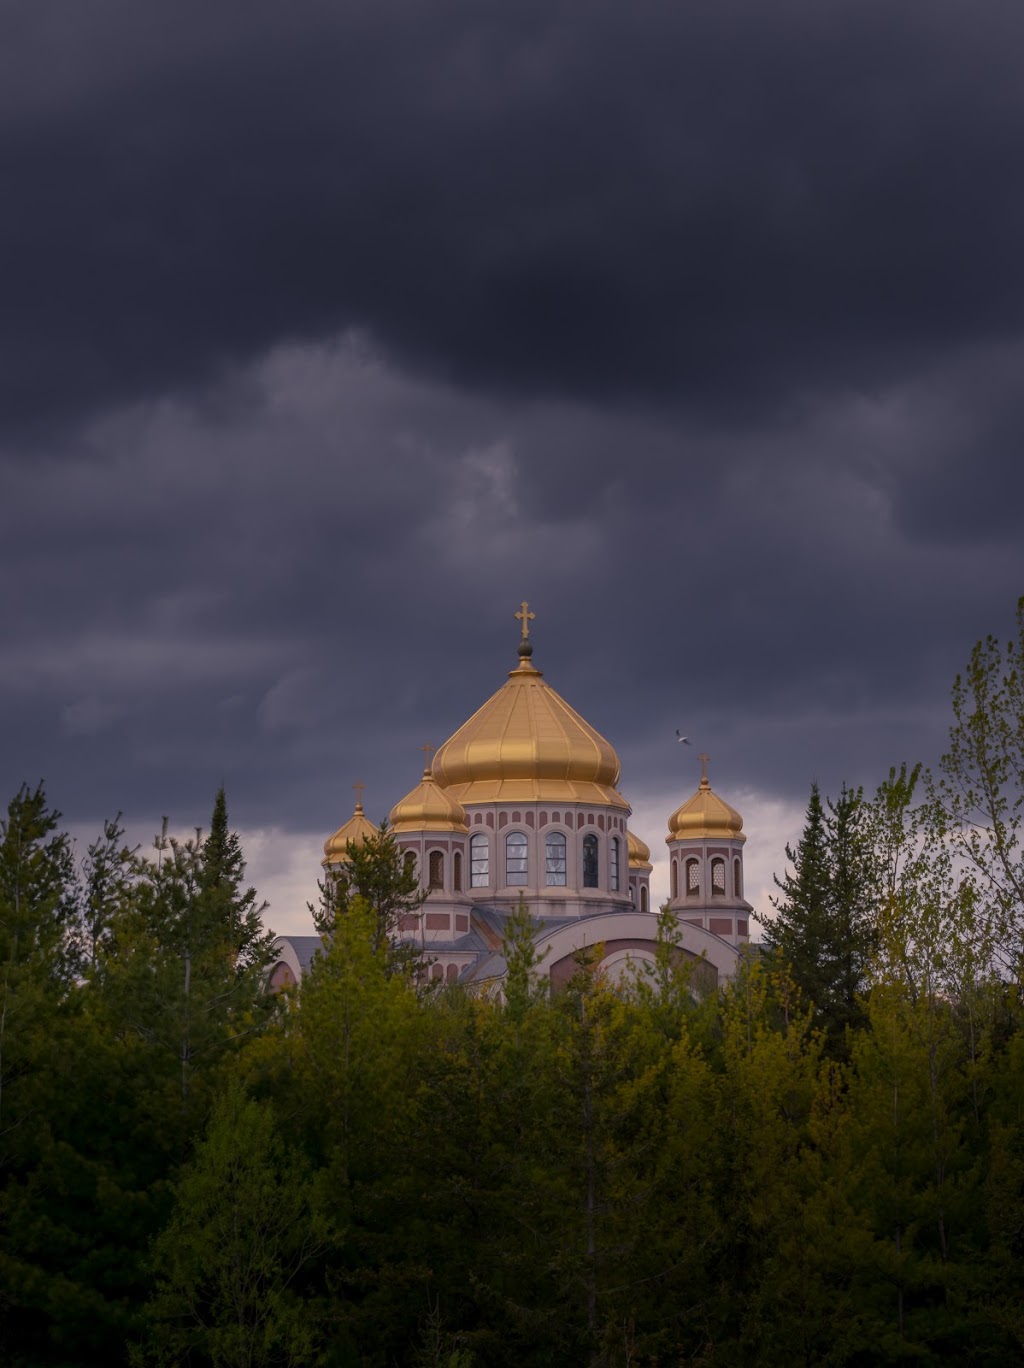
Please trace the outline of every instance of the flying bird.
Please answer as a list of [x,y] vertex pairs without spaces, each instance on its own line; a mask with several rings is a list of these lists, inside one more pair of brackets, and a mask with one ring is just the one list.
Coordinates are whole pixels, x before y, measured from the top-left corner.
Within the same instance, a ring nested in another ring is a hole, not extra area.
[[681,734],[677,727],[676,732],[677,742],[684,744],[691,745],[692,743],[689,738]]

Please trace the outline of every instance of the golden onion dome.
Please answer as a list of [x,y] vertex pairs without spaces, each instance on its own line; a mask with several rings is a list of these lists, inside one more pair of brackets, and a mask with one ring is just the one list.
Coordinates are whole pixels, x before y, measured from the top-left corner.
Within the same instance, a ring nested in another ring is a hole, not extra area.
[[449,831],[463,833],[468,831],[465,810],[459,802],[443,790],[435,781],[429,767],[424,770],[421,782],[391,809],[390,822],[392,832]]
[[650,859],[650,848],[627,827],[628,864],[631,869],[650,872],[653,868]]
[[439,748],[433,760],[433,778],[461,803],[518,802],[584,803],[605,805],[629,812],[628,805],[615,788],[621,770],[614,748],[555,691],[532,664],[532,643],[524,639],[519,646],[520,664],[491,698]]
[[741,833],[743,824],[741,815],[712,791],[705,773],[698,790],[669,819],[669,834],[666,838],[667,842],[679,840],[717,838],[743,842],[746,838]]
[[344,824],[326,841],[324,846],[325,864],[336,865],[348,862],[348,846],[350,842],[357,846],[363,845],[367,837],[379,835],[379,829],[366,818],[360,797],[355,806],[353,816]]

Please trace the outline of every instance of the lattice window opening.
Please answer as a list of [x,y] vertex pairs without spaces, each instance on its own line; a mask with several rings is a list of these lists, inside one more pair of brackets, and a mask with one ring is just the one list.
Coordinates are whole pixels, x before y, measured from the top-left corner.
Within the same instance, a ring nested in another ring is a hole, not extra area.
[[428,870],[428,885],[431,890],[444,889],[444,854],[440,851],[434,850],[429,853]]
[[726,872],[724,859],[716,858],[711,861],[711,888],[712,896],[724,897],[726,892]]

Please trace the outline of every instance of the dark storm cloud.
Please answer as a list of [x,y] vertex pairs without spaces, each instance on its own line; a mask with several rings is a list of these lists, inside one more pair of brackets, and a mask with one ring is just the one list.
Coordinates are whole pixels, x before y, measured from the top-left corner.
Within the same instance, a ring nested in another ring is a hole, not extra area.
[[74,413],[198,383],[286,338],[317,338],[359,325],[406,363],[491,391],[693,406],[742,422],[811,393],[875,385],[968,339],[1000,337],[1019,324],[1024,137],[1017,59],[1024,33],[1018,5],[811,3],[673,6],[562,3],[486,10],[471,4],[349,6],[251,4],[242,20],[225,5],[134,6],[109,0],[105,5],[16,7],[4,42],[0,177],[6,189],[0,241],[6,276],[0,338],[4,419],[24,433]]
[[222,780],[239,825],[325,833],[350,811],[350,783],[361,777],[375,818],[418,779],[421,743],[442,741],[498,686],[514,660],[516,603],[534,602],[537,658],[552,683],[619,748],[625,793],[655,812],[697,782],[673,734],[680,725],[711,750],[720,791],[800,804],[811,780],[875,784],[893,762],[938,756],[947,722],[949,682],[979,635],[1006,632],[1024,577],[1021,507],[1021,181],[1024,117],[1018,74],[1024,11],[1008,5],[801,3],[431,5],[300,3],[138,5],[101,0],[89,5],[13,4],[0,20],[0,621],[0,782],[39,776],[82,829],[122,807],[134,821],[202,822]]

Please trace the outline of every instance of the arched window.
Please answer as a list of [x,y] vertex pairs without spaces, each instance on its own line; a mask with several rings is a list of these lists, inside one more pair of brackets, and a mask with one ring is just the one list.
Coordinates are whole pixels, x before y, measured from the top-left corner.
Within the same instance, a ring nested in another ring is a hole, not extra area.
[[455,964],[449,963],[446,969],[446,981],[450,984],[457,981],[459,973],[459,967]]
[[411,877],[415,877],[416,871],[416,858],[414,852],[410,850],[405,853],[403,862],[406,875]]
[[741,862],[737,857],[734,861],[734,895],[738,898],[742,896]]
[[672,897],[674,899],[678,898],[679,894],[678,881],[678,862],[672,859],[671,868],[671,875]]
[[583,887],[588,888],[599,888],[599,871],[598,838],[594,833],[588,833],[583,839],[582,847],[583,865]]
[[642,913],[647,913],[649,908],[648,889],[646,885],[642,885],[640,891],[640,909]]
[[700,892],[700,872],[699,859],[691,858],[686,861],[686,893],[688,897],[697,897]]
[[490,882],[489,863],[489,842],[487,836],[481,833],[473,836],[470,842],[470,888],[488,887]]
[[461,852],[455,852],[453,856],[453,887],[454,891],[462,891],[462,856]]
[[610,865],[610,885],[612,891],[619,891],[620,887],[620,840],[617,836],[612,838],[611,842]]
[[528,854],[527,837],[523,832],[513,832],[506,837],[506,885],[511,886],[525,886],[528,881]]
[[444,857],[442,851],[434,850],[429,853],[429,889],[442,889],[444,884]]
[[549,886],[566,886],[567,874],[566,836],[560,832],[548,832],[545,839],[545,883]]
[[726,890],[725,860],[721,858],[714,858],[711,863],[711,888],[712,896],[724,897]]

